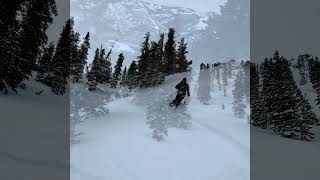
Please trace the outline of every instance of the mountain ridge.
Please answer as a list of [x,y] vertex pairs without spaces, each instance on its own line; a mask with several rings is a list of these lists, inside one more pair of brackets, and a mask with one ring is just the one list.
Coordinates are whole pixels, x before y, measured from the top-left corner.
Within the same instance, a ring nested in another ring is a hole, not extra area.
[[189,8],[168,6],[155,4],[139,0],[102,0],[93,2],[88,0],[72,0],[71,13],[75,21],[75,28],[82,36],[87,32],[91,32],[91,44],[92,42],[89,58],[90,63],[92,60],[94,50],[102,45],[104,47],[108,49],[116,42],[115,44],[113,56],[113,62],[119,52],[124,53],[127,58],[125,64],[127,64],[136,58],[141,43],[146,32],[150,32],[152,36],[152,40],[158,39],[160,33],[165,32],[171,27],[175,28],[177,32],[176,37],[177,42],[181,37],[185,37],[190,45],[206,27],[206,21],[208,17]]

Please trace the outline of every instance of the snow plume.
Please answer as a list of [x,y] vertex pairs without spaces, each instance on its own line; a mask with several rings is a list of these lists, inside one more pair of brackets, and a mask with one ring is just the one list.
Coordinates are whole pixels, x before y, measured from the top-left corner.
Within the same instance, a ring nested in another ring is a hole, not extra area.
[[110,111],[106,108],[106,104],[110,101],[112,93],[105,90],[99,89],[93,92],[89,91],[87,87],[89,87],[84,83],[77,83],[75,84],[71,84],[70,87],[70,132],[71,143],[77,142],[78,136],[84,133],[77,131],[77,126],[87,119],[92,118],[98,118],[108,113]]
[[210,96],[211,90],[211,81],[210,70],[208,69],[202,69],[199,74],[198,85],[198,89],[197,94],[200,101],[204,104],[210,104],[211,94]]
[[[182,104],[176,108],[168,106],[174,99],[176,95],[176,91],[174,87],[181,81],[183,77],[187,77],[190,82],[192,76],[188,73],[180,73],[182,74],[177,74],[166,77],[165,83],[162,85],[155,88],[150,88],[137,91],[134,98],[134,102],[138,105],[146,106],[146,121],[147,126],[151,129],[152,133],[152,137],[159,141],[164,140],[164,136],[168,136],[168,128],[177,128],[188,129],[191,125],[191,116],[186,105]],[[184,99],[182,103],[185,101]]]

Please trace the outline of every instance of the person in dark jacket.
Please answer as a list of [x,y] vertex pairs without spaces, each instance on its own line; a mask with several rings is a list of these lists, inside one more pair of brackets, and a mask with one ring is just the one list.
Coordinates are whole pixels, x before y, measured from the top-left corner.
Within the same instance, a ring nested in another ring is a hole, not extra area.
[[182,101],[185,97],[187,94],[190,98],[190,94],[189,85],[187,84],[187,80],[186,78],[182,78],[184,79],[178,84],[177,84],[175,88],[178,90],[176,97],[171,103],[170,106],[174,106],[173,105],[177,107],[178,106],[179,106]]

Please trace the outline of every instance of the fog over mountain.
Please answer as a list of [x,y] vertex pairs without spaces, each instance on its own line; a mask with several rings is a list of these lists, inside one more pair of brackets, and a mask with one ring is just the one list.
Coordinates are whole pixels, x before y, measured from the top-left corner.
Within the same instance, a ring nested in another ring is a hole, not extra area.
[[[216,42],[204,43],[201,42],[207,41],[208,34],[216,39],[220,39],[214,35],[217,34],[215,24],[212,20],[216,20],[219,15],[213,12],[202,13],[189,8],[154,4],[139,0],[71,0],[71,15],[75,20],[75,29],[80,32],[83,37],[88,30],[91,34],[91,49],[88,61],[92,60],[94,50],[102,45],[104,47],[108,49],[115,43],[113,54],[113,61],[118,53],[122,52],[126,55],[125,65],[131,61],[136,59],[140,45],[146,32],[150,32],[154,40],[158,40],[160,32],[167,32],[168,28],[172,27],[176,29],[176,41],[185,36],[189,44],[189,59],[196,61],[210,61],[215,59],[222,58],[221,53],[217,54],[210,50],[212,44]],[[232,58],[236,56],[231,55],[224,57]],[[240,0],[228,0],[238,3]],[[204,52],[199,50],[204,48],[208,50]],[[204,47],[200,47],[196,44],[198,44]],[[243,25],[239,22],[239,26]],[[249,27],[247,31],[249,32]]]

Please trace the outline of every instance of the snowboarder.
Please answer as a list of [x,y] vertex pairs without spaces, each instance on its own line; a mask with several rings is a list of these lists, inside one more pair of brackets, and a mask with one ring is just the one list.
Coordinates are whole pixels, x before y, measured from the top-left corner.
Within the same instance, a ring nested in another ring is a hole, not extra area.
[[184,78],[183,79],[180,83],[175,86],[175,87],[178,91],[176,97],[170,104],[170,106],[173,106],[178,107],[182,101],[185,97],[187,94],[189,98],[190,96],[189,85],[187,84],[187,80],[188,79]]

